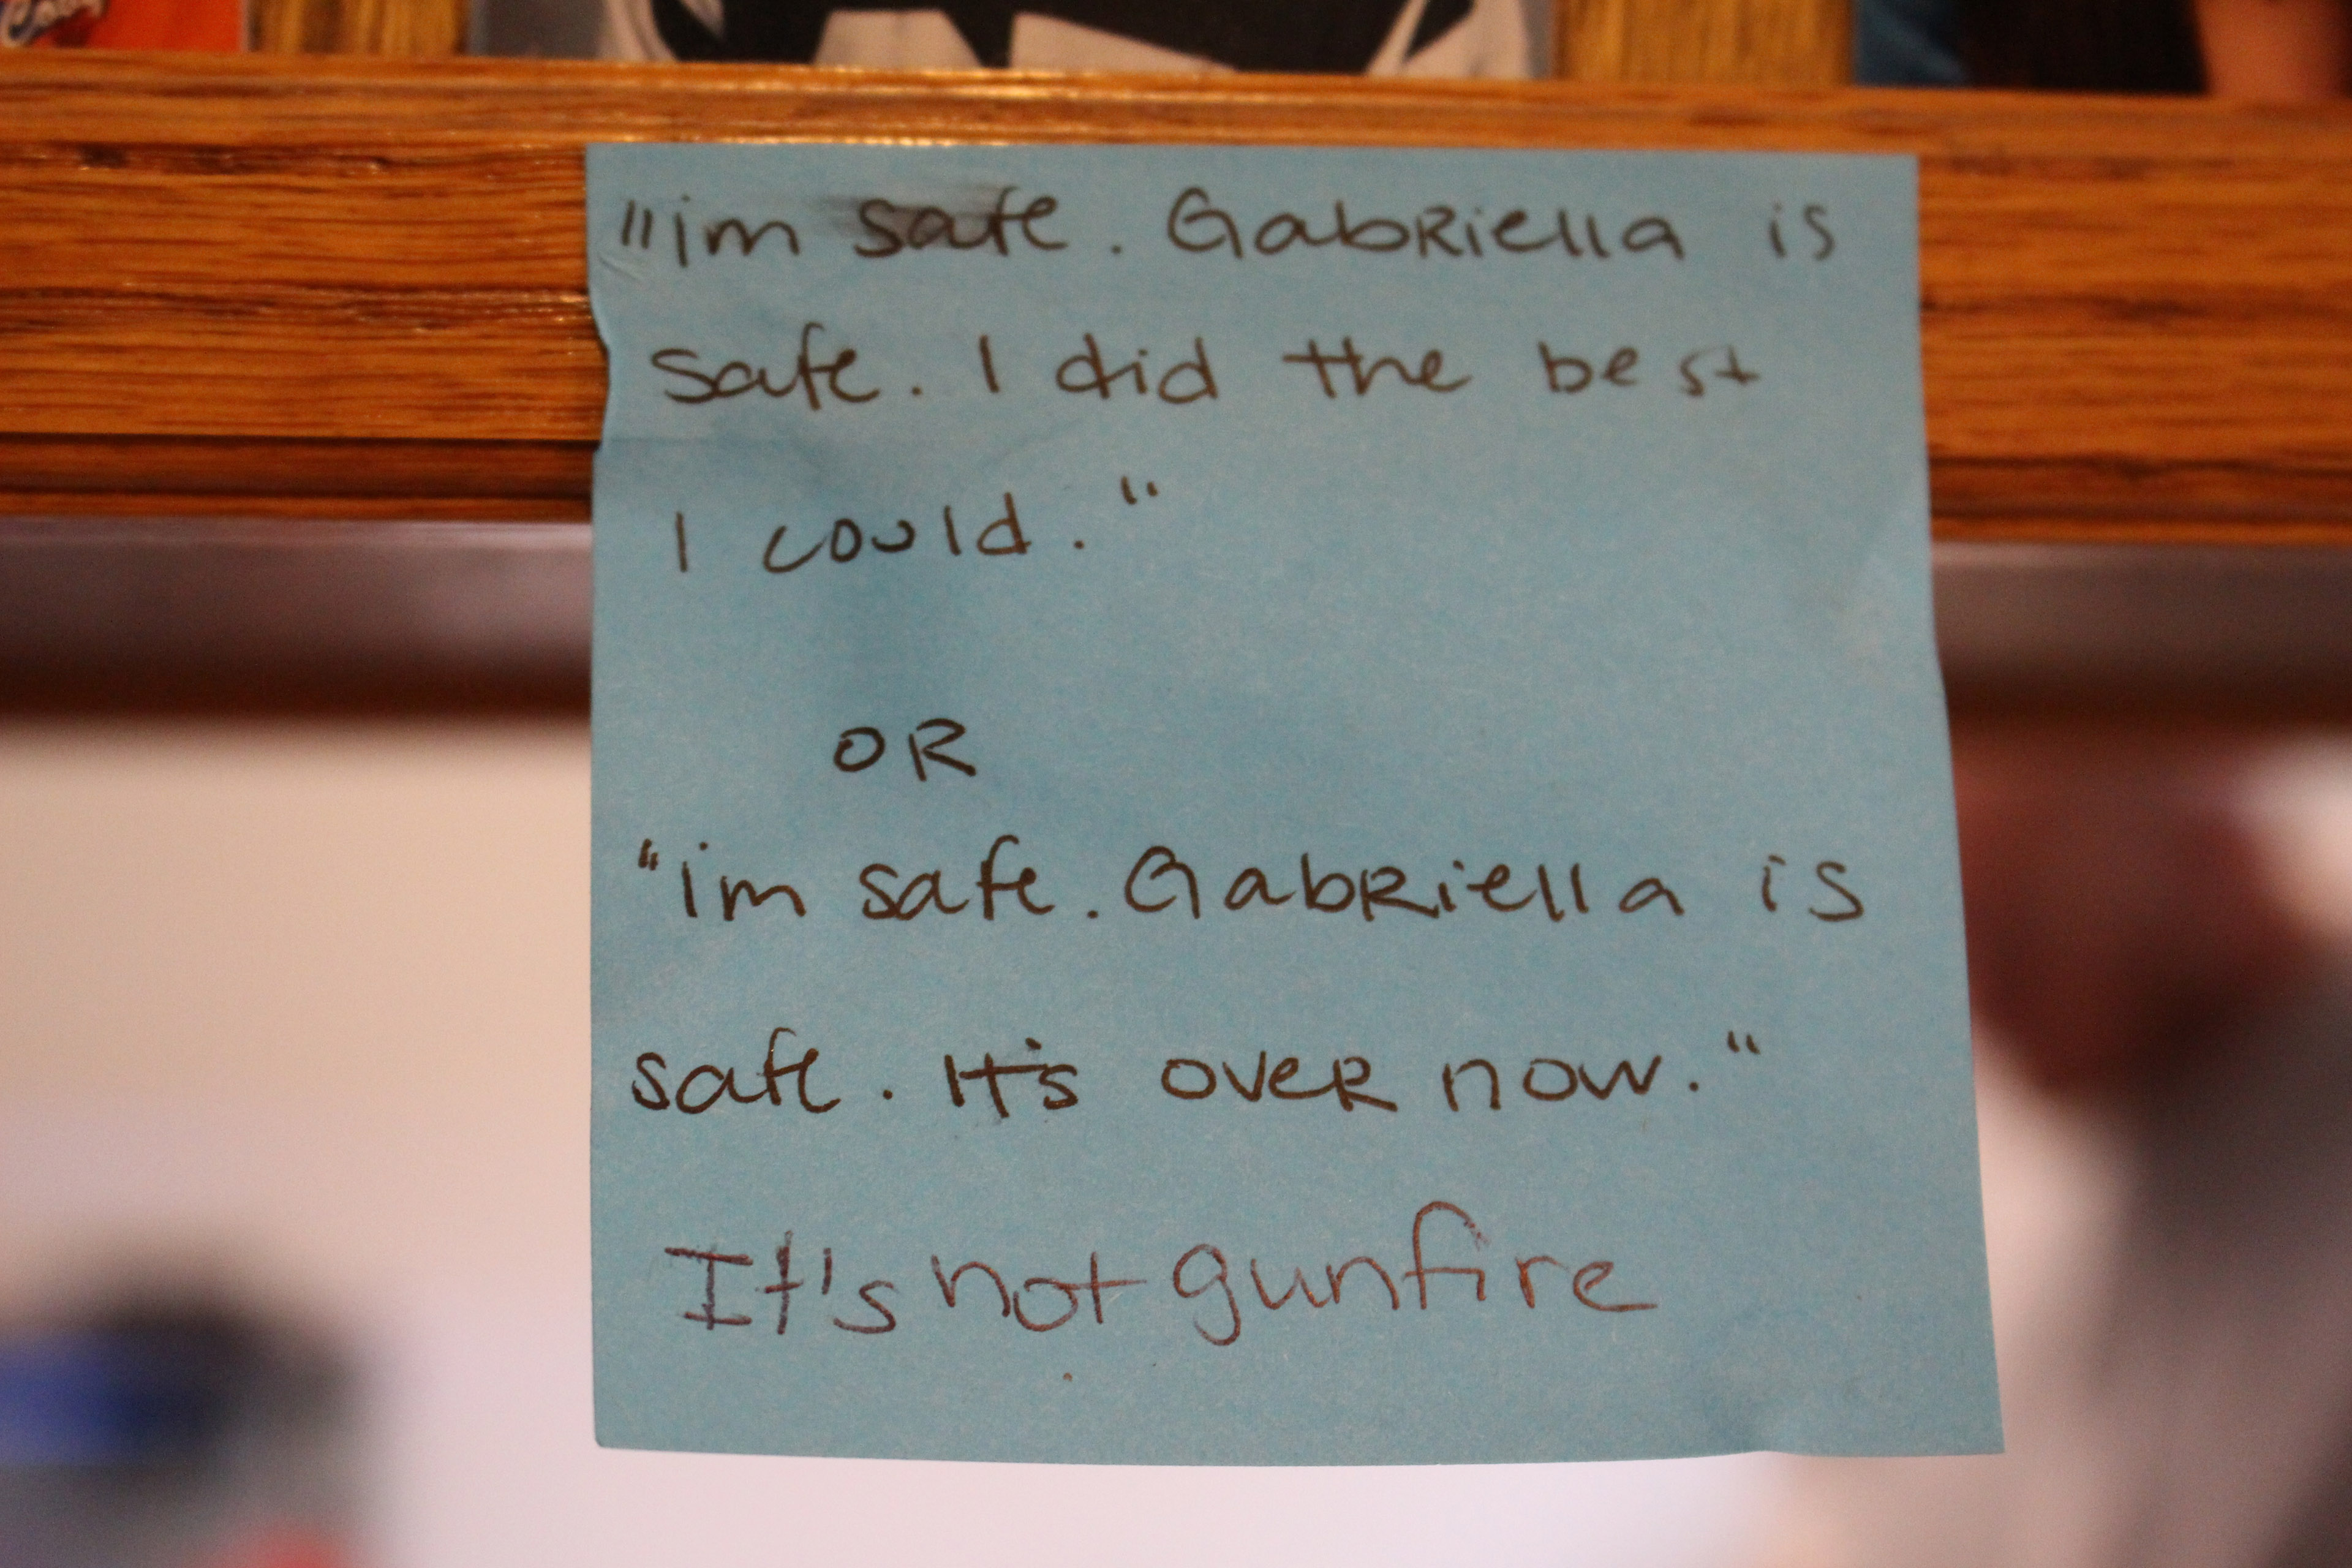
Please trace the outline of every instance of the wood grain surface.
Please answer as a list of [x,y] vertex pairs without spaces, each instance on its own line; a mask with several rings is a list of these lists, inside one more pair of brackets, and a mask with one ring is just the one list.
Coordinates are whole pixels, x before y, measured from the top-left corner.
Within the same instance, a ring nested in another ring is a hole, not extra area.
[[1851,0],[1552,0],[1551,76],[1581,82],[1703,82],[1802,87],[1843,86],[1852,79],[1853,26]]
[[1924,342],[1936,523],[1941,538],[2352,542],[2352,109],[2005,94],[1339,80],[884,74],[776,68],[72,55],[23,51],[0,59],[0,512],[543,518],[584,517],[604,369],[585,302],[581,147],[596,140],[869,140],[1170,142],[1916,153],[1920,157]]

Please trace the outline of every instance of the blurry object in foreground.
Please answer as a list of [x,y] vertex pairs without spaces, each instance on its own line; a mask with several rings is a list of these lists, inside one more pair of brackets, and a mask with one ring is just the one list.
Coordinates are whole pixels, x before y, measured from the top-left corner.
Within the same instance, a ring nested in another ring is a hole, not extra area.
[[297,1333],[210,1301],[133,1302],[0,1332],[0,1562],[16,1568],[332,1568],[348,1562],[355,1476],[347,1379],[331,1354]]
[[260,52],[285,54],[346,54],[432,58],[462,54],[466,47],[471,0],[253,0],[252,46]]
[[1853,75],[1853,14],[1851,0],[1555,0],[1552,74],[1570,80],[1657,83],[1734,83],[1786,87],[1827,87],[1845,84]]
[[236,52],[245,47],[244,0],[0,0],[0,47],[89,47]]
[[1990,1044],[2072,1105],[2074,1122],[2113,1143],[2119,1183],[2115,1222],[2082,1231],[2029,1316],[2001,1324],[2008,1455],[1957,1461],[1807,1461],[1770,1563],[1833,1568],[2311,1568],[2352,1562],[2352,961],[2330,938],[2307,862],[2329,833],[2281,831],[2296,814],[2352,823],[2352,752],[2303,748],[2291,767],[2244,742],[2118,735],[2076,726],[1961,736],[1958,773],[1972,990]]

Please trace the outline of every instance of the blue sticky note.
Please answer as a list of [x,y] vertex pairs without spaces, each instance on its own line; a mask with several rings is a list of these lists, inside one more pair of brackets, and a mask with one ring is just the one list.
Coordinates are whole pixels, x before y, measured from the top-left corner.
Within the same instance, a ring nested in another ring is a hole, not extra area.
[[1908,159],[1110,147],[602,146],[589,153],[589,271],[612,384],[595,487],[593,1226],[598,1436],[610,1446],[818,1455],[1150,1464],[1431,1463],[1628,1458],[1746,1449],[1907,1455],[1998,1448],[1945,717],[1931,640],[1912,163]]

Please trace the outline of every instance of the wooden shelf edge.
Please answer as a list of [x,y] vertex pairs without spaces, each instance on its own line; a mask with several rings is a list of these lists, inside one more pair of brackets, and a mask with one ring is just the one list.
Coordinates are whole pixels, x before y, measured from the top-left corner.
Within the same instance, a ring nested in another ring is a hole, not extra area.
[[[2352,389],[2352,106],[2259,106],[2208,100],[1864,89],[855,71],[800,68],[16,53],[0,57],[0,515],[554,521],[584,518],[603,372],[575,276],[582,196],[577,149],[592,142],[673,139],[1189,142],[1893,153],[1920,157],[1931,477],[1939,540],[2352,544],[2352,462],[2331,420]],[[473,441],[467,411],[492,405],[527,439]],[[136,258],[163,211],[179,228]],[[488,265],[510,236],[519,262]]]

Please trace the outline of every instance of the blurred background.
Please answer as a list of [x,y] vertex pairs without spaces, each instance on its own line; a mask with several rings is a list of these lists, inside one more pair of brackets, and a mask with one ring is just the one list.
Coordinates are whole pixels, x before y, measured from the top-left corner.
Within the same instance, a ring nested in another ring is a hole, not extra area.
[[[86,518],[0,520],[0,1568],[280,1568],[945,1559],[987,1565],[1076,1552],[1123,1563],[1602,1563],[1677,1568],[2188,1564],[2287,1568],[2352,1561],[2352,558],[2326,550],[1949,545],[1936,552],[1938,636],[1954,712],[1995,1320],[2011,1452],[1994,1458],[1844,1462],[1754,1456],[1652,1464],[1377,1471],[1089,1470],[604,1453],[590,1439],[587,1176],[588,529],[583,525]],[[2299,99],[2341,93],[2352,36],[2342,0],[1414,0],[1407,43],[1343,68],[1621,79],[1994,85]],[[744,0],[61,0],[7,8],[11,44],[442,55],[769,58]],[[1168,43],[1141,5],[1101,58]],[[793,58],[843,58],[831,23],[819,5]],[[877,63],[961,63],[900,50]]]

